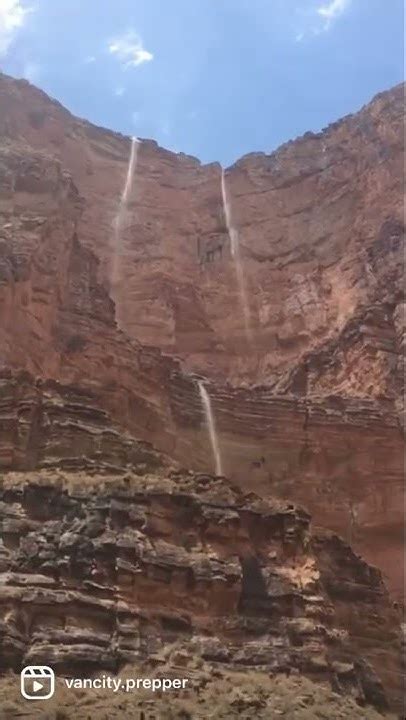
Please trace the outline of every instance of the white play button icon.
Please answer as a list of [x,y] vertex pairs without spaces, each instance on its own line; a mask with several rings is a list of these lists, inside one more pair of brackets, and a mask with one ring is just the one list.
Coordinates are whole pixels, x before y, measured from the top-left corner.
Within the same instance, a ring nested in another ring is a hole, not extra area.
[[26,666],[21,673],[21,694],[28,700],[47,700],[54,694],[55,688],[55,678],[54,671],[48,666]]

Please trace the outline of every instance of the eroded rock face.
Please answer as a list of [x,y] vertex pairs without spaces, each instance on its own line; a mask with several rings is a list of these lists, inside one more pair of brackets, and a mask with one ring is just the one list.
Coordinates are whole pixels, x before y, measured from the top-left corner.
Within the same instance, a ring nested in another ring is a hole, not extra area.
[[[309,134],[269,156],[259,153],[244,157],[225,173],[234,226],[238,229],[253,340],[247,343],[221,195],[221,168],[141,142],[136,172],[119,239],[114,224],[129,159],[129,139],[79,120],[34,87],[0,76],[0,464],[6,475],[3,485],[5,620],[6,665],[14,667],[49,651],[62,667],[87,666],[113,668],[165,649],[175,636],[184,650],[212,662],[281,670],[290,664],[299,672],[331,680],[357,696],[383,707],[385,692],[395,699],[397,674],[395,619],[380,575],[355,555],[349,544],[381,568],[394,593],[403,594],[403,463],[401,430],[404,318],[402,287],[402,87],[383,93],[362,110],[317,135]],[[211,477],[213,463],[197,382],[203,376],[214,410],[225,473],[242,489]],[[309,536],[309,514],[295,509],[298,500],[312,513],[315,524],[339,533],[349,545],[325,531]],[[152,592],[157,605],[149,612],[145,607]],[[246,494],[256,490],[262,502]]]
[[[385,680],[393,696],[393,681],[390,672],[397,670],[399,647],[396,618],[378,572],[368,566],[337,538],[310,538],[308,515],[295,507],[267,503],[254,496],[246,496],[220,479],[172,472],[169,477],[128,475],[121,482],[106,476],[75,476],[47,471],[4,477],[1,488],[2,547],[1,558],[1,669],[49,663],[59,672],[74,675],[103,670],[118,671],[126,664],[166,655],[165,651],[175,640],[181,653],[223,666],[254,668],[280,673],[296,671],[318,680],[329,679],[335,688],[382,708],[386,707]],[[382,654],[357,636],[370,635],[372,625],[392,645],[382,660]]]
[[28,373],[22,372],[16,375],[6,372],[0,375],[0,470],[24,470],[55,468],[73,471],[77,468],[91,471],[95,469],[123,474],[127,468],[136,468],[139,474],[159,467],[176,466],[145,441],[138,441],[121,429],[112,425],[106,412],[99,407],[94,393],[72,386],[62,386],[54,381],[34,381]]
[[[402,184],[403,172],[403,86],[381,94],[358,113],[330,126],[321,134],[310,133],[270,154],[254,153],[243,158],[225,172],[233,223],[238,229],[252,323],[253,343],[247,343],[221,197],[221,169],[218,164],[202,165],[194,158],[166,151],[151,141],[140,142],[134,185],[119,251],[119,285],[112,289],[120,325],[130,338],[182,356],[190,369],[221,379],[274,382],[311,352],[329,351],[333,338],[338,346],[333,371],[325,380],[329,390],[337,386],[346,394],[379,395],[390,392],[394,309],[401,300],[403,216]],[[129,139],[79,120],[30,84],[0,77],[0,130],[7,139],[23,138],[31,147],[54,155],[68,168],[85,201],[80,228],[80,241],[100,258],[99,276],[107,283],[112,256],[117,249],[112,226],[124,184],[130,150]],[[386,318],[378,322],[378,340],[362,350],[363,318],[352,324],[360,328],[348,346],[348,323],[377,303],[384,304]],[[321,381],[309,390],[326,392]],[[360,355],[362,364],[357,373],[352,367]]]
[[[118,207],[119,183],[108,194],[107,167],[118,162],[103,144],[122,146],[126,140],[76,120],[33,87],[2,79],[0,86],[5,101],[0,107],[5,137],[1,148],[2,188],[0,209],[2,222],[0,300],[1,365],[28,369],[34,376],[59,381],[91,396],[100,410],[107,409],[120,424],[186,466],[211,471],[213,464],[195,378],[187,372],[194,356],[182,353],[187,365],[156,347],[146,347],[133,339],[133,334],[121,321],[123,303],[133,303],[130,281],[119,285],[123,297],[114,304],[111,297],[117,289],[108,287],[108,237],[113,238],[110,220]],[[403,458],[398,416],[401,409],[403,314],[398,298],[399,257],[401,225],[393,221],[383,221],[382,229],[368,251],[370,264],[379,278],[366,306],[361,304],[329,340],[317,339],[317,349],[304,352],[294,351],[295,365],[284,355],[284,371],[273,374],[266,385],[242,390],[220,381],[217,360],[204,368],[218,380],[210,385],[225,473],[247,488],[304,502],[318,523],[337,530],[372,562],[380,564],[393,591],[402,594],[403,520]],[[155,182],[166,188],[170,175],[177,184],[171,195],[182,192],[183,169],[153,164],[162,151],[149,143],[147,159],[155,173]],[[209,353],[214,346],[203,333],[198,341],[196,333],[201,324],[188,295],[184,296],[177,285],[175,296],[180,312],[192,312],[184,332]],[[54,127],[60,127],[60,146],[52,144],[46,128],[28,125],[24,102],[30,108],[45,103]],[[82,169],[81,135],[69,130],[72,123],[77,132],[93,133],[95,148],[105,162],[92,175]],[[396,90],[381,110],[393,121],[399,98]],[[147,284],[160,303],[171,283],[167,277],[164,284]],[[175,247],[168,254],[171,263],[184,262]],[[155,345],[162,344],[162,327],[156,325]],[[80,184],[80,192],[64,165],[66,161]],[[192,286],[196,292],[205,276],[203,270]],[[216,312],[228,312],[219,294]],[[89,189],[88,183],[98,179],[107,185]],[[12,116],[16,122],[7,131],[4,121]],[[140,308],[134,304],[131,317],[139,319]],[[238,362],[243,369],[247,342]],[[200,184],[193,194],[194,202],[200,199]],[[262,376],[257,364],[251,380]],[[139,270],[142,264],[129,262],[127,267]],[[223,336],[227,338],[227,322],[222,318]],[[265,162],[264,156],[254,157],[251,162]],[[90,214],[97,197],[98,213]],[[187,162],[168,153],[174,162]],[[392,291],[396,304],[387,298]],[[155,198],[165,208],[164,198]],[[115,175],[110,167],[109,183]]]
[[[265,497],[276,496],[286,500],[292,499],[311,509],[316,523],[339,533],[371,562],[381,567],[386,581],[399,598],[403,593],[403,442],[394,410],[389,403],[332,396],[322,399],[276,394],[266,387],[239,389],[209,383],[208,387],[215,416],[225,474],[234,478],[245,491],[255,490]],[[105,370],[106,385],[102,385],[103,367],[98,365],[99,377],[85,382],[77,377],[74,383],[63,385],[55,381],[36,381],[29,374],[4,372],[0,377],[1,400],[0,419],[7,435],[0,443],[0,466],[6,469],[30,469],[38,462],[45,468],[57,451],[64,447],[65,467],[73,469],[87,453],[89,466],[96,461],[99,448],[106,448],[111,441],[109,433],[99,431],[100,421],[109,409],[114,417],[124,417],[127,428],[140,438],[159,447],[170,458],[177,458],[183,466],[211,471],[213,460],[196,380],[185,373],[180,364],[156,351],[128,347],[121,341],[121,349],[128,353],[128,375],[121,375],[122,385],[109,381],[111,367]],[[123,450],[118,439],[112,447],[110,463],[115,470],[128,464],[128,452]],[[75,423],[90,423],[89,441],[75,445]],[[90,367],[88,350],[81,367]],[[119,424],[116,437],[122,432]]]
[[92,397],[52,382],[34,385],[27,374],[3,379],[0,455],[4,471],[0,486],[0,647],[1,669],[18,671],[23,665],[49,663],[61,673],[119,672],[127,663],[166,663],[174,642],[187,663],[201,659],[212,667],[256,669],[277,674],[291,672],[329,682],[338,690],[382,709],[399,703],[400,644],[399,617],[376,568],[369,567],[338,535],[311,531],[308,513],[294,505],[245,493],[226,479],[179,469],[145,442],[138,441],[112,424],[107,412],[99,410]]

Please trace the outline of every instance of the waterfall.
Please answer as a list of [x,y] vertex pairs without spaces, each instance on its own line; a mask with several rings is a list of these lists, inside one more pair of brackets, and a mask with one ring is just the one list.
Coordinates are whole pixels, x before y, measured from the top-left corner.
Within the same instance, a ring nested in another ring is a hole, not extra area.
[[222,475],[222,468],[220,452],[217,435],[214,417],[212,409],[210,397],[202,381],[198,381],[198,387],[205,415],[207,427],[215,463],[215,469],[216,475]]
[[121,197],[118,210],[113,222],[114,234],[114,241],[113,256],[111,276],[111,282],[112,286],[117,285],[119,278],[119,266],[122,248],[122,232],[127,213],[127,207],[131,194],[136,166],[137,160],[139,141],[136,137],[132,137],[131,142],[131,147],[125,183]]
[[133,177],[137,159],[137,153],[139,141],[136,137],[132,137],[131,144],[130,157],[127,172],[126,180],[120,204],[120,208],[125,207],[128,201],[131,192]]
[[231,208],[227,194],[224,169],[221,169],[221,190],[224,213],[230,244],[231,254],[233,258],[235,267],[240,302],[243,314],[245,333],[247,339],[250,343],[252,340],[252,335],[250,313],[246,289],[245,277],[240,255],[239,238],[238,231],[233,227],[231,213]]

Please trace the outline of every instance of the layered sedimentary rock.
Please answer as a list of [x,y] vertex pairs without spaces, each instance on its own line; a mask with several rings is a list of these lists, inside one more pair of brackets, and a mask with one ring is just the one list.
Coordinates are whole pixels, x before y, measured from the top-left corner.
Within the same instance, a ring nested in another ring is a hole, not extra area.
[[0,471],[11,470],[27,471],[37,468],[58,468],[74,471],[76,467],[90,471],[94,468],[120,473],[124,473],[127,467],[135,468],[140,475],[144,467],[152,470],[157,467],[177,467],[174,463],[155,450],[150,443],[140,440],[135,441],[131,435],[110,422],[108,414],[100,408],[94,393],[75,386],[62,386],[54,381],[35,381],[26,371],[15,375],[5,372],[0,375]]
[[[404,520],[403,439],[396,414],[390,404],[369,399],[353,399],[332,395],[321,399],[276,394],[266,387],[240,389],[207,385],[215,415],[225,474],[231,476],[244,488],[253,488],[263,496],[276,495],[283,498],[294,498],[312,510],[314,521],[339,532],[373,563],[380,565],[394,592],[403,596],[403,526]],[[178,436],[179,450],[185,458],[192,443],[198,451],[197,462],[200,468],[212,458],[194,382],[182,380],[172,395],[172,413],[183,433]],[[195,440],[196,435],[201,439],[198,445]]]
[[[221,204],[220,169],[163,150],[151,142],[141,143],[133,189],[118,249],[113,224],[124,182],[129,150],[129,140],[79,120],[34,87],[0,77],[1,178],[0,361],[4,367],[27,368],[33,375],[81,388],[122,425],[187,466],[211,471],[213,464],[192,367],[211,375],[210,392],[216,415],[225,472],[245,487],[306,502],[317,523],[336,529],[382,568],[394,591],[402,592],[402,486],[403,466],[399,423],[403,374],[401,362],[404,314],[400,298],[402,233],[400,151],[401,87],[380,96],[358,114],[335,125],[319,136],[308,136],[269,156],[259,154],[242,159],[226,175],[251,305],[263,284],[252,348],[246,344],[238,306],[234,271]],[[111,257],[119,251],[116,268],[126,274],[118,285],[110,286]],[[251,381],[248,389],[239,391],[224,378]],[[182,363],[162,350],[180,352]],[[213,223],[219,223],[220,231],[214,238]],[[318,235],[329,225],[322,243]]]
[[197,660],[231,670],[249,668],[277,674],[291,672],[331,683],[335,690],[382,709],[400,705],[400,620],[377,569],[367,565],[337,534],[311,531],[308,512],[285,502],[264,500],[223,479],[180,469],[146,443],[117,428],[89,394],[51,382],[35,386],[27,374],[15,378],[3,377],[0,425],[0,443],[3,472],[0,488],[0,583],[0,653],[2,670],[33,664],[50,664],[60,673],[76,675],[102,671],[119,672],[126,664],[144,662],[164,666],[176,643],[176,652],[186,665]]
[[328,681],[338,691],[383,709],[399,702],[399,638],[396,616],[378,573],[358,558],[338,537],[309,537],[308,515],[292,506],[268,503],[235,490],[223,480],[172,472],[168,477],[128,474],[121,482],[105,476],[38,471],[32,474],[5,476],[1,489],[2,535],[1,572],[1,667],[19,670],[23,665],[51,664],[59,674],[77,675],[103,671],[118,672],[128,663],[152,660],[162,665],[172,644],[176,642],[180,658],[199,658],[211,664],[232,669],[258,669],[276,674],[296,672],[319,681]]
[[[300,673],[330,680],[378,706],[397,694],[397,633],[392,607],[379,575],[348,546],[382,569],[393,593],[403,594],[403,498],[402,411],[404,314],[402,287],[402,87],[380,94],[364,109],[316,135],[310,133],[270,155],[257,153],[244,157],[224,173],[234,226],[238,229],[253,341],[247,342],[236,271],[222,204],[220,166],[164,150],[151,141],[142,141],[123,220],[115,224],[129,159],[130,139],[79,120],[36,88],[0,75],[0,469],[7,474],[3,483],[3,563],[7,605],[3,628],[7,667],[44,658],[47,650],[63,668],[83,662],[114,669],[161,651],[176,637],[183,652],[231,667],[246,663],[280,671],[289,664]],[[215,415],[224,472],[242,489],[211,477],[213,461],[198,389],[198,378],[204,379]],[[310,511],[318,531],[311,537],[307,512],[296,510],[296,500]],[[44,625],[38,602],[42,596],[52,627]],[[157,606],[149,613],[145,608],[147,594],[153,592]],[[184,616],[174,612],[181,601],[188,609]],[[220,633],[219,619],[230,617]],[[266,500],[252,500],[251,490]],[[135,603],[133,588],[142,593]]]
[[[245,490],[253,489],[265,496],[278,496],[285,499],[294,498],[312,510],[315,522],[338,532],[373,563],[380,565],[395,594],[402,597],[403,515],[403,470],[402,439],[396,417],[390,408],[371,400],[344,400],[336,396],[319,401],[287,395],[275,396],[268,388],[236,389],[207,384],[214,410],[225,474],[233,477]],[[101,389],[95,381],[64,385],[51,381],[36,381],[28,374],[3,373],[0,383],[2,397],[0,415],[9,440],[0,450],[0,465],[17,469],[32,467],[32,457],[41,457],[49,432],[54,432],[58,443],[65,443],[69,458],[70,426],[56,424],[61,403],[82,403],[86,419],[87,407],[94,408],[95,417],[104,415],[107,406],[114,415],[124,417],[128,428],[145,441],[158,445],[170,458],[177,458],[183,466],[210,471],[214,465],[196,380],[185,375],[178,364],[156,352],[133,348],[133,369],[121,385],[112,383]],[[126,464],[125,453],[111,460],[115,467]],[[89,444],[86,451],[94,456]]]
[[[390,372],[394,349],[384,338],[393,331],[393,314],[401,299],[402,234],[403,86],[377,96],[368,106],[317,134],[309,133],[272,154],[256,153],[246,156],[225,172],[234,226],[238,228],[255,341],[250,346],[245,340],[242,312],[235,311],[239,306],[238,290],[222,204],[220,165],[205,165],[185,155],[168,152],[151,141],[140,142],[135,181],[120,249],[121,282],[114,292],[120,324],[131,338],[182,356],[189,367],[202,373],[234,380],[274,381],[303,356],[335,338],[339,347],[341,334],[356,313],[377,303],[385,305],[388,329],[378,333],[378,341],[362,351],[358,338],[338,349],[335,377],[326,380],[330,388],[340,371],[351,376],[340,381],[340,390],[349,394],[387,394],[391,384]],[[0,77],[0,132],[12,142],[17,138],[58,158],[71,173],[85,200],[79,239],[101,259],[100,276],[107,282],[114,246],[113,224],[123,187],[130,153],[130,140],[75,118],[60,105],[26,83]],[[361,355],[370,372],[352,376],[352,358]],[[371,367],[375,368],[380,383],[371,382]]]

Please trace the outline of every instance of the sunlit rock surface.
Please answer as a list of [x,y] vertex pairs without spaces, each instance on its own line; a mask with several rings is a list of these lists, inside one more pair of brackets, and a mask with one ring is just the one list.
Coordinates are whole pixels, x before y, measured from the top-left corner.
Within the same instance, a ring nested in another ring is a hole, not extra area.
[[[208,375],[239,381],[278,381],[316,350],[323,358],[315,378],[311,361],[307,392],[330,392],[333,388],[352,395],[387,395],[392,389],[396,307],[401,302],[403,138],[403,85],[381,94],[359,112],[332,125],[320,134],[308,133],[270,155],[253,152],[226,170],[227,192],[234,226],[238,230],[254,335],[252,346],[245,340],[243,312],[239,311],[238,291],[222,200],[220,164],[202,165],[197,159],[165,150],[150,140],[139,143],[136,173],[130,197],[120,265],[122,281],[115,297],[121,325],[130,338],[183,356],[188,367]],[[4,142],[20,141],[57,159],[70,172],[85,201],[79,229],[80,242],[100,258],[99,276],[107,279],[114,246],[112,228],[124,186],[130,154],[130,139],[79,120],[27,82],[0,77],[0,128]],[[360,317],[373,313],[376,304],[381,310],[376,319]],[[336,361],[329,367],[326,354]]]
[[[336,123],[319,135],[309,134],[271,154],[257,153],[244,157],[225,173],[229,210],[238,235],[253,334],[252,342],[247,341],[223,204],[220,167],[166,151],[152,141],[140,142],[124,209],[122,201],[129,176],[131,140],[78,119],[29,83],[0,76],[1,185],[0,294],[0,364],[29,370],[34,376],[89,388],[119,423],[186,466],[212,472],[215,466],[193,374],[208,378],[224,472],[245,488],[304,502],[318,524],[337,530],[372,562],[380,565],[395,595],[403,593],[403,496],[402,415],[404,312],[402,289],[403,252],[402,145],[403,86],[384,92],[358,113]],[[117,239],[117,219],[120,208],[120,233]]]
[[[28,375],[3,380],[1,428],[1,459],[5,471],[0,482],[1,543],[0,548],[0,669],[17,671],[26,664],[50,664],[60,673],[76,675],[104,670],[118,673],[127,664],[165,658],[173,642],[185,656],[231,669],[252,668],[276,674],[296,672],[384,710],[400,703],[400,616],[385,587],[379,569],[369,566],[336,534],[311,528],[309,513],[294,505],[244,492],[224,478],[180,469],[142,440],[138,441],[112,423],[107,413],[98,409],[91,397],[52,381],[34,388]],[[4,391],[16,379],[19,396]]]
[[[175,638],[188,653],[233,667],[246,663],[282,671],[284,661],[303,674],[344,684],[332,664],[345,665],[347,691],[380,707],[399,698],[398,621],[380,574],[359,558],[358,553],[380,570],[394,597],[403,594],[403,496],[402,411],[404,314],[402,287],[403,257],[403,87],[378,95],[369,105],[317,135],[309,133],[272,154],[252,153],[225,171],[227,194],[238,235],[253,337],[248,343],[222,200],[220,166],[164,150],[151,140],[139,144],[134,176],[120,225],[120,244],[114,226],[127,176],[131,140],[80,120],[30,84],[0,75],[0,466],[3,475],[2,521],[5,616],[0,635],[6,649],[4,668],[14,667],[49,650],[63,667],[93,661],[93,667],[114,667],[149,656],[139,637],[156,639],[158,650]],[[198,386],[202,378],[211,400],[224,472],[235,484],[213,478],[214,463]],[[65,617],[65,625],[35,630],[38,597],[44,597],[45,618]],[[118,602],[128,603],[131,649],[121,636]],[[183,603],[189,616],[163,622],[159,612],[178,608]],[[214,512],[201,496],[213,492],[229,498]],[[261,497],[254,533],[249,522],[252,492]],[[160,609],[145,618],[142,610],[148,592]],[[312,567],[310,588],[302,588],[301,570]],[[192,507],[198,521],[192,532],[187,519]],[[230,618],[220,633],[219,618]],[[309,511],[316,529],[308,531]],[[328,635],[340,627],[339,640]],[[276,639],[269,628],[274,617]]]

